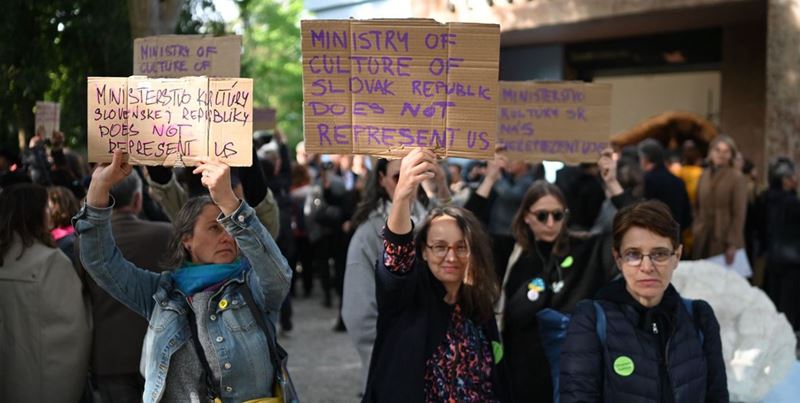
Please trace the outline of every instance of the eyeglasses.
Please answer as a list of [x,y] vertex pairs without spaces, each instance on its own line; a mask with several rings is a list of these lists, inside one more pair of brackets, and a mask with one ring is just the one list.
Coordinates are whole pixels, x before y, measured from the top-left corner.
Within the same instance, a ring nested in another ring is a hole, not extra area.
[[557,210],[549,211],[545,210],[529,211],[528,213],[536,218],[541,224],[546,224],[549,216],[552,216],[553,221],[557,223],[561,221],[566,217],[567,213],[565,210]]
[[455,254],[459,258],[463,258],[468,257],[470,253],[469,249],[466,244],[449,245],[442,243],[438,243],[433,245],[425,245],[430,249],[435,257],[442,258],[446,257],[450,249],[453,249]]
[[651,261],[654,265],[662,266],[667,263],[676,252],[665,249],[657,249],[648,254],[643,254],[642,252],[633,250],[631,251],[626,251],[621,257],[623,262],[631,266],[636,267],[640,266],[643,262],[645,257],[649,257]]

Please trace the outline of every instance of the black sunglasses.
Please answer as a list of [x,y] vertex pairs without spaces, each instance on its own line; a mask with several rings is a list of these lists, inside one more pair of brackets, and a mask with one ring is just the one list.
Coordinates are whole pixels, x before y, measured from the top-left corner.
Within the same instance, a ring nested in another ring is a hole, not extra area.
[[546,224],[550,215],[556,223],[561,221],[567,216],[567,212],[563,210],[555,210],[551,211],[541,210],[530,212],[528,213],[532,215],[541,223]]

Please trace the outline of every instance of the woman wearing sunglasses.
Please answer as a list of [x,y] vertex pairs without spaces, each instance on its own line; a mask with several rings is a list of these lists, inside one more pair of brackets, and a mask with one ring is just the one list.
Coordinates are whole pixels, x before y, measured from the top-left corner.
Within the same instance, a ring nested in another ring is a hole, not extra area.
[[718,323],[711,307],[704,301],[683,299],[670,283],[683,251],[680,242],[680,229],[666,205],[657,201],[645,201],[625,208],[616,215],[613,225],[613,255],[624,277],[605,286],[597,295],[597,300],[580,302],[570,322],[561,357],[560,392],[561,402],[728,402],[729,398]]
[[[502,283],[501,294],[496,311],[507,359],[514,402],[534,401],[541,402],[552,401],[557,379],[559,349],[557,339],[563,340],[568,317],[580,300],[590,297],[617,273],[610,252],[610,239],[607,233],[588,237],[570,233],[567,229],[568,212],[566,199],[558,187],[545,181],[536,181],[527,191],[512,223],[512,229],[516,243],[509,258]],[[624,191],[616,178],[616,162],[610,149],[604,151],[598,163],[612,202],[618,209],[631,202],[633,198]],[[478,212],[486,211],[488,189],[483,183],[467,204],[471,210]],[[488,175],[490,179],[503,166],[504,160],[502,156],[490,163]]]
[[490,402],[507,401],[500,372],[504,359],[493,314],[493,306],[498,294],[489,242],[478,220],[466,210],[455,207],[437,207],[430,212],[415,236],[410,212],[417,188],[421,182],[434,176],[436,157],[433,151],[419,148],[411,151],[401,162],[399,180],[393,193],[393,204],[384,229],[384,249],[375,274],[378,311],[377,331],[364,402],[445,402],[449,401]]

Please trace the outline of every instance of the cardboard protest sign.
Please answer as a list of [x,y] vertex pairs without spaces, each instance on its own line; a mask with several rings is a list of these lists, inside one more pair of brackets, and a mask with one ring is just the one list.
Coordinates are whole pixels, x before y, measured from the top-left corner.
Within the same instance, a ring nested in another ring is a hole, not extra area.
[[232,166],[250,166],[252,162],[252,79],[230,78],[186,77],[175,79],[151,79],[141,76],[126,77],[89,77],[87,92],[88,149],[90,162],[110,162],[114,151],[119,148],[129,154],[131,163],[145,165],[196,165],[199,156],[215,156]]
[[36,110],[35,119],[35,134],[43,134],[47,138],[51,138],[53,131],[60,131],[60,103],[44,101],[37,101],[35,106]]
[[611,88],[611,84],[592,84],[580,82],[506,82],[500,81],[501,96],[498,111],[498,133],[497,144],[505,146],[508,159],[530,161],[557,160],[567,163],[596,162],[599,156],[599,152],[609,145]]
[[310,153],[351,154],[367,154],[386,157],[402,157],[413,147],[420,146],[431,148],[439,155],[483,159],[493,156],[497,125],[499,42],[499,26],[495,24],[441,23],[423,19],[383,20],[308,20],[301,23],[303,60],[305,149]]
[[133,74],[147,76],[153,78],[163,78],[193,76],[229,77],[240,77],[241,41],[241,36],[206,37],[199,35],[162,35],[135,39],[133,49]]
[[276,125],[276,110],[271,108],[254,108],[253,113],[253,130],[268,130],[275,129]]

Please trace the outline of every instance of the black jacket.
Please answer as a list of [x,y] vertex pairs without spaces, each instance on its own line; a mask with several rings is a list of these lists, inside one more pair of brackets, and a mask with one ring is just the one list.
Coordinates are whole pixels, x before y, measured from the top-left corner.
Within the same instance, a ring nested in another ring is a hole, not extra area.
[[[395,275],[384,266],[383,259],[379,259],[376,275],[376,292],[378,308],[377,335],[372,355],[366,390],[363,401],[382,403],[390,402],[409,403],[425,401],[424,380],[427,362],[445,337],[452,315],[453,307],[444,302],[445,288],[433,275],[423,259],[417,259],[411,271],[403,275]],[[506,378],[502,372],[505,365],[505,357],[492,367],[492,381],[495,397],[502,402],[508,401],[506,394],[508,389],[501,382]],[[479,325],[492,346],[493,342],[499,343],[499,334],[493,317]],[[384,229],[384,236],[402,245],[411,242],[413,234],[395,235]]]
[[[562,403],[579,402],[628,402],[632,403],[665,402],[685,403],[690,402],[728,402],[727,381],[718,324],[711,307],[704,300],[693,301],[693,318],[681,302],[681,298],[673,286],[669,285],[660,304],[649,309],[636,302],[625,289],[624,279],[619,279],[604,287],[596,296],[606,315],[606,347],[601,346],[596,329],[596,313],[592,301],[582,301],[571,319],[566,340],[562,350],[560,374],[560,397]],[[633,363],[633,372],[627,375],[615,371],[615,362],[623,356],[628,357]],[[702,333],[702,342],[697,330],[698,326]]]
[[669,172],[665,166],[662,164],[657,166],[651,171],[644,174],[644,195],[645,199],[653,199],[661,201],[667,205],[670,209],[674,219],[678,222],[682,230],[690,228],[693,219],[692,214],[692,208],[689,200],[687,191],[683,180]]
[[[579,301],[594,296],[605,284],[619,273],[611,253],[612,241],[610,234],[600,234],[585,238],[569,237],[569,250],[563,257],[551,254],[552,244],[537,242],[538,252],[524,253],[511,267],[504,285],[507,300],[505,305],[503,339],[514,402],[552,401],[552,391],[551,369],[541,342],[537,312],[549,308],[570,315]],[[538,276],[548,285],[535,302],[527,299],[528,283]],[[485,215],[481,215],[486,199],[474,193],[465,207],[476,213],[482,220],[486,220]],[[633,196],[626,192],[611,198],[612,203],[619,209],[636,201]],[[552,284],[559,281],[559,270],[564,288],[557,293],[553,293]],[[558,269],[568,257],[572,260],[572,264]],[[493,248],[495,254],[499,249]]]

